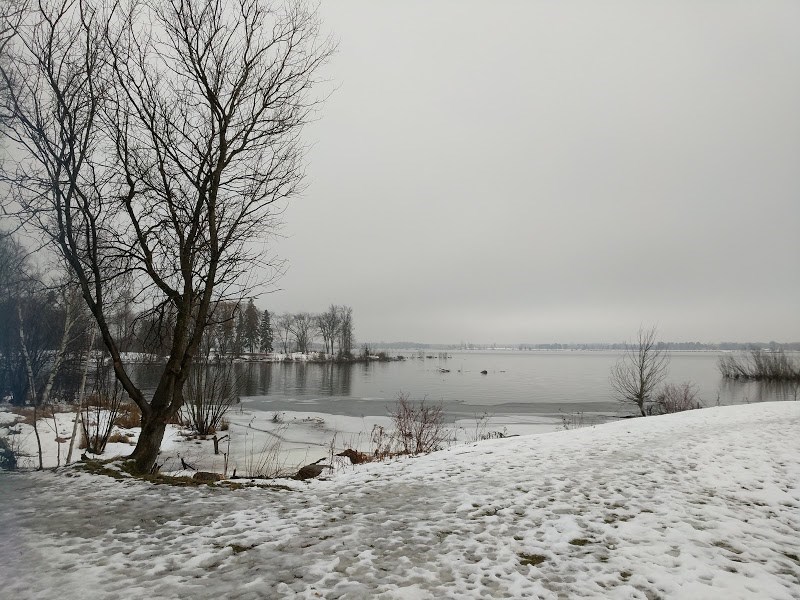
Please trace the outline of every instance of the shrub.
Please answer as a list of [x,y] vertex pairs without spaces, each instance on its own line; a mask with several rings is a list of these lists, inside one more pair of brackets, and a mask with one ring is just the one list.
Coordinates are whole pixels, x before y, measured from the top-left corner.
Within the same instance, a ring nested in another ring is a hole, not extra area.
[[373,455],[376,460],[384,460],[393,454],[394,437],[383,426],[375,424],[372,429],[370,437],[373,450]]
[[724,355],[720,357],[718,366],[723,377],[737,379],[774,380],[800,380],[800,365],[789,357],[781,350],[776,352],[757,350],[752,350],[749,354],[739,355]]
[[83,437],[90,452],[96,454],[102,454],[111,435],[112,429],[120,417],[124,399],[126,395],[121,385],[113,376],[102,355],[98,355],[92,393],[87,399],[82,409],[80,418],[83,432]]
[[180,412],[184,422],[196,432],[202,435],[211,435],[218,430],[223,418],[231,406],[238,403],[239,378],[236,374],[232,360],[211,361],[207,356],[193,365],[190,377],[187,382],[186,401]]
[[678,385],[672,384],[666,384],[657,394],[655,400],[648,408],[648,412],[655,415],[668,414],[701,408],[701,404],[697,398],[697,389],[691,382],[685,382]]
[[394,408],[390,413],[395,429],[395,438],[403,454],[418,454],[431,452],[440,449],[448,437],[443,421],[444,417],[442,404],[431,406],[426,404],[426,398],[417,403],[411,402],[407,394],[400,393]]
[[561,413],[562,427],[565,430],[571,430],[586,427],[587,425],[583,411],[576,411],[568,413]]

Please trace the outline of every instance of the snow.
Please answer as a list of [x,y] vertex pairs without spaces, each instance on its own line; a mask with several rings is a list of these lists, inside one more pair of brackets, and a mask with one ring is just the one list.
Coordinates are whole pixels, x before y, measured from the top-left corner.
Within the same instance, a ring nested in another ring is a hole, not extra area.
[[74,470],[0,475],[0,524],[2,596],[10,598],[210,598],[632,598],[753,598],[800,599],[800,403],[786,402],[711,408],[668,416],[634,419],[574,430],[456,445],[428,456],[341,468],[327,479],[293,483],[290,490],[253,488],[233,490],[210,486],[183,488],[91,475]]
[[[263,464],[267,471],[293,475],[300,466],[329,455],[331,446],[338,452],[347,448],[368,452],[372,451],[371,432],[376,425],[391,430],[392,422],[389,416],[356,417],[309,411],[264,411],[248,409],[246,404],[241,404],[226,413],[229,429],[218,433],[218,437],[229,436],[219,444],[219,454],[215,455],[210,435],[204,439],[191,435],[189,430],[173,425],[167,427],[159,460],[163,472],[179,475],[192,474],[181,470],[181,459],[198,470],[224,472],[227,464],[227,473],[249,474],[254,465]],[[562,420],[544,416],[512,415],[478,417],[471,419],[462,419],[447,425],[452,443],[477,440],[482,436],[517,435],[554,431],[562,428]],[[68,450],[75,412],[56,412],[58,434],[51,417],[40,419],[39,426],[43,450],[43,463],[46,468],[62,465]],[[18,453],[20,468],[31,469],[38,465],[37,446],[33,427],[25,423],[15,423],[18,415],[0,411],[0,436],[8,437],[10,431]],[[114,427],[112,434],[125,434],[130,442],[109,442],[102,456],[90,456],[103,459],[130,454],[138,439],[140,429]],[[72,458],[77,462],[84,450],[75,449]],[[100,419],[103,423],[109,414],[101,411]],[[60,449],[56,437],[62,440]]]

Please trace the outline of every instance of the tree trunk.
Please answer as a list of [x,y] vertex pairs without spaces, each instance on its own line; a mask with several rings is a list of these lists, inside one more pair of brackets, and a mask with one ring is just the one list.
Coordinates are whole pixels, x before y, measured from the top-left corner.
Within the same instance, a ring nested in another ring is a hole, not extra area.
[[135,449],[131,456],[134,461],[134,469],[137,474],[147,474],[153,472],[155,466],[157,461],[166,427],[166,415],[153,415],[150,419],[146,420],[143,419],[142,430]]
[[166,370],[163,374],[161,379],[150,403],[150,410],[142,413],[142,429],[136,446],[130,457],[135,461],[134,469],[137,474],[147,474],[152,472],[157,460],[167,423],[180,409],[183,404],[183,387],[185,380],[172,370],[172,366],[168,363]]
[[[83,370],[78,396],[78,409],[76,417],[73,424],[73,429],[68,452],[65,462],[65,464],[70,464],[73,450],[77,441],[76,438],[79,434],[78,423],[82,418],[83,403],[88,372],[91,358],[91,354],[95,339],[96,330],[92,328],[91,336],[86,355],[86,363]],[[80,433],[84,430],[81,428]]]
[[59,434],[58,427],[58,423],[54,407],[50,406],[51,414],[53,420],[53,424],[56,444],[57,444],[57,467],[60,467],[60,456],[61,438]]
[[38,405],[35,387],[35,381],[30,357],[25,340],[25,336],[21,306],[18,298],[17,305],[17,313],[18,319],[20,344],[25,363],[29,389],[28,393],[34,409],[33,423],[33,427],[37,443],[38,455],[38,470],[43,470],[43,453],[40,436],[38,428]]
[[38,428],[38,414],[37,405],[34,400],[34,406],[33,427],[37,444],[38,454],[38,470],[43,470],[43,451],[42,447],[41,440]]

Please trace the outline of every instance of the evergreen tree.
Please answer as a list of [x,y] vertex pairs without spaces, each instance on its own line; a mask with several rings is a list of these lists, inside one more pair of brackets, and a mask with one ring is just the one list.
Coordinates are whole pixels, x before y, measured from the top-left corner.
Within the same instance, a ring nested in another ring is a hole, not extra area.
[[259,332],[259,311],[255,305],[252,297],[248,302],[247,306],[244,311],[241,320],[242,333],[241,338],[243,347],[248,349],[250,352],[254,352],[258,345],[260,337]]
[[259,333],[260,337],[260,344],[262,351],[269,352],[273,352],[273,334],[270,317],[270,313],[264,309],[260,325]]

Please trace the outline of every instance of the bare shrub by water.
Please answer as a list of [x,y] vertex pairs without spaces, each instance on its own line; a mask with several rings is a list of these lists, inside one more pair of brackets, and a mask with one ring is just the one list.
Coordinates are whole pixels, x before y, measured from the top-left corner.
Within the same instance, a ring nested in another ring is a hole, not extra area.
[[417,454],[430,452],[440,449],[448,438],[448,432],[444,425],[443,404],[433,405],[426,404],[426,398],[417,403],[410,401],[408,394],[400,393],[394,408],[389,412],[395,428],[395,437],[401,453],[408,454]]
[[723,377],[737,379],[770,380],[774,381],[785,380],[800,380],[800,363],[787,356],[782,350],[774,351],[753,350],[748,354],[734,355],[730,354],[721,356],[718,363],[719,369]]
[[219,430],[224,417],[231,406],[239,402],[238,392],[239,386],[239,381],[231,359],[212,361],[206,358],[192,367],[192,371],[187,383],[186,402],[182,408],[181,415],[184,421],[199,435],[211,435]]
[[666,384],[657,394],[655,400],[648,408],[649,414],[656,415],[668,414],[701,408],[701,404],[697,397],[697,388],[691,382],[684,382],[680,384]]

